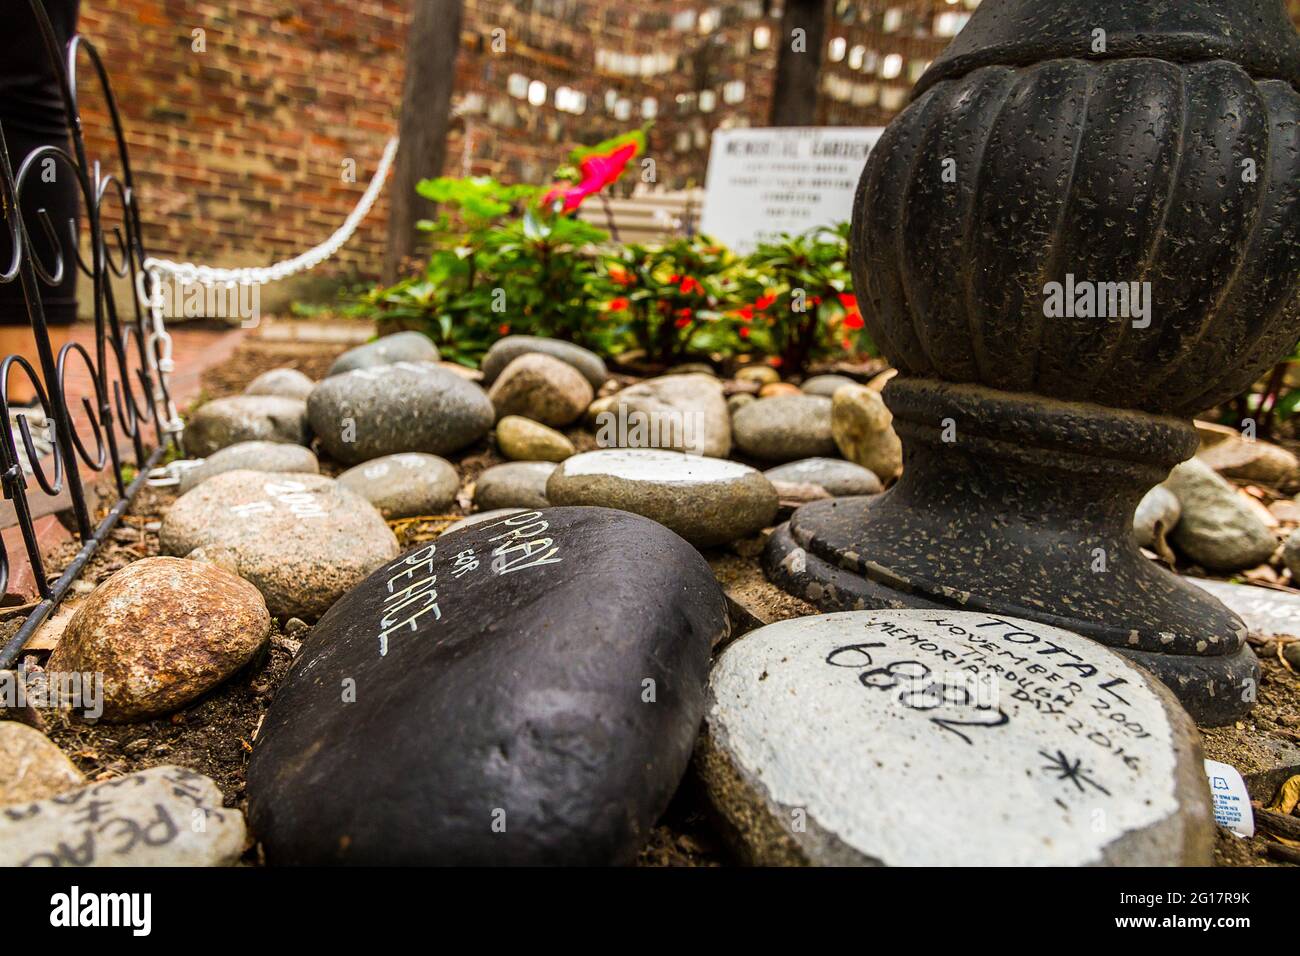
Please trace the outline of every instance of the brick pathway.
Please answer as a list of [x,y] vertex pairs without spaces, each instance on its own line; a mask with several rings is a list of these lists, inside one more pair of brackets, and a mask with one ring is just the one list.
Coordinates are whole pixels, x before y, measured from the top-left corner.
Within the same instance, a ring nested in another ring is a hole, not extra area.
[[[175,368],[170,381],[173,397],[180,409],[199,394],[203,371],[231,357],[246,332],[242,330],[187,329],[182,327],[171,330]],[[1,535],[11,566],[5,603],[22,603],[32,600],[37,592],[35,579],[28,563],[20,529],[16,526],[5,529]],[[67,394],[76,426],[89,450],[94,450],[94,443],[80,401],[81,396],[94,397],[94,387],[88,371],[79,359],[70,357]],[[53,546],[71,536],[53,514],[37,519],[35,524],[42,553],[48,553]],[[0,357],[20,350],[36,364],[29,330],[6,329],[0,332]],[[55,350],[68,340],[78,342],[94,357],[94,328],[77,325],[61,334]],[[117,428],[118,446],[125,460],[133,458],[132,444]],[[83,480],[88,482],[109,472],[93,473],[82,467]],[[28,493],[34,498],[42,493],[33,481]],[[144,433],[152,439],[152,427]],[[110,358],[110,369],[116,367]]]

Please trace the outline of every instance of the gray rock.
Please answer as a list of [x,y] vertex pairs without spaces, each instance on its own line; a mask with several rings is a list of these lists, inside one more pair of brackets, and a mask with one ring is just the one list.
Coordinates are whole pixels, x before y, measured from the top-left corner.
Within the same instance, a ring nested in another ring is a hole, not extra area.
[[439,540],[447,535],[465,528],[471,527],[482,522],[495,520],[523,512],[527,509],[515,507],[511,508],[500,508],[476,513],[453,523],[446,527],[439,536]]
[[1179,499],[1182,515],[1170,538],[1172,544],[1188,558],[1210,570],[1229,571],[1253,567],[1268,560],[1278,545],[1274,534],[1245,496],[1200,460],[1194,458],[1175,467],[1163,485]]
[[319,464],[312,450],[300,445],[283,442],[249,441],[226,446],[204,459],[202,463],[181,472],[177,493],[183,494],[214,475],[233,470],[255,470],[274,473],[319,473]]
[[561,360],[539,353],[530,353],[516,358],[496,378],[488,392],[498,418],[513,415],[523,416],[550,426],[566,426],[582,416],[594,399],[594,392],[589,382],[574,368]]
[[1177,524],[1181,515],[1181,506],[1178,499],[1173,493],[1163,486],[1156,486],[1145,495],[1136,509],[1134,519],[1134,530],[1137,541],[1141,547],[1152,548],[1155,544],[1157,522],[1163,530],[1166,537]]
[[454,502],[459,486],[459,476],[453,465],[441,457],[420,453],[402,453],[372,460],[347,470],[337,478],[339,484],[366,499],[388,519],[442,513]]
[[390,365],[400,362],[438,362],[440,358],[438,350],[428,336],[416,331],[406,331],[383,337],[345,352],[333,364],[326,376],[329,377],[358,369],[367,369]]
[[178,710],[213,689],[246,664],[269,637],[271,620],[262,596],[252,584],[216,566],[170,557],[149,557],[131,563],[108,578],[81,601],[48,662],[47,671],[69,673],[102,674],[103,720],[114,723],[148,720]]
[[1300,529],[1296,529],[1287,537],[1283,552],[1283,558],[1286,565],[1291,572],[1293,581],[1300,581]]
[[871,385],[861,386],[854,385],[837,389],[832,399],[832,433],[835,444],[845,458],[872,470],[884,482],[889,482],[902,471],[902,444],[892,426],[892,416],[879,394]]
[[243,816],[238,810],[224,808],[222,794],[210,778],[180,767],[164,765],[97,783],[0,813],[0,866],[166,867],[227,866],[235,863],[244,850],[246,831]]
[[1265,441],[1245,439],[1235,429],[1198,422],[1196,426],[1202,443],[1196,456],[1221,475],[1276,486],[1287,484],[1300,474],[1300,460],[1290,451]]
[[525,354],[538,353],[547,355],[565,362],[580,372],[594,389],[599,388],[609,376],[604,361],[596,354],[580,346],[559,340],[521,335],[505,336],[493,344],[485,355],[482,364],[484,385],[491,385],[506,367],[516,358]]
[[522,461],[503,464],[488,468],[479,475],[475,483],[474,504],[481,511],[511,508],[543,508],[549,505],[546,493],[547,482],[556,467],[552,462],[532,462]]
[[84,776],[60,748],[39,731],[13,720],[0,720],[0,807],[37,801],[83,786],[85,782]]
[[689,362],[679,363],[667,369],[663,374],[668,375],[697,374],[703,374],[711,376],[716,376],[716,371],[708,362]]
[[400,452],[422,452],[446,456],[484,437],[495,421],[492,405],[481,388],[458,375],[431,363],[400,362],[389,365],[346,372],[326,378],[313,392],[307,404],[310,422],[323,447],[336,459],[349,465]]
[[625,389],[612,396],[608,407],[594,425],[597,444],[605,448],[655,448],[725,458],[731,451],[731,420],[721,381],[710,375],[690,373],[654,378]]
[[748,393],[737,393],[726,397],[727,407],[733,417],[742,408],[758,400],[756,395]]
[[496,437],[498,449],[506,457],[513,460],[534,461],[561,461],[573,455],[576,450],[572,442],[563,434],[534,420],[516,415],[510,415],[501,419],[496,426]]
[[330,479],[319,475],[278,475],[248,471],[234,471],[215,476],[178,499],[165,514],[160,531],[160,547],[165,554],[185,556],[198,549],[222,553],[238,573],[260,590],[272,615],[318,619],[336,599],[399,551],[397,541],[377,510],[369,502]]
[[305,401],[316,384],[313,380],[300,371],[288,367],[270,370],[254,378],[244,390],[245,395],[271,395],[287,397]]
[[265,441],[308,444],[306,405],[303,401],[279,396],[256,396],[246,395],[216,399],[201,406],[186,423],[185,438],[188,452],[198,457],[206,457],[225,447],[247,441]]
[[852,379],[842,375],[826,374],[811,377],[802,383],[801,390],[807,394],[832,397],[837,390],[846,385],[854,385],[859,384]]
[[780,376],[776,369],[767,365],[750,365],[739,368],[733,377],[738,381],[756,383],[760,385],[774,384],[780,382]]
[[737,462],[661,450],[608,449],[577,455],[560,464],[547,483],[547,497],[553,505],[593,505],[630,511],[659,522],[699,547],[715,546],[750,536],[772,523],[778,508],[777,492],[761,473]]
[[1300,596],[1293,592],[1248,585],[1240,585],[1218,580],[1185,576],[1183,580],[1206,591],[1222,602],[1227,608],[1240,617],[1247,626],[1250,637],[1265,640],[1276,638],[1300,638]]
[[696,749],[696,769],[745,859],[763,865],[1020,866],[1206,866],[1213,860],[1215,830],[1198,731],[1171,693],[1149,674],[1098,643],[1052,627],[976,613],[938,609],[847,612],[787,620],[749,633],[722,652],[711,673],[704,732]]
[[859,465],[836,458],[813,457],[792,462],[769,469],[763,473],[770,481],[797,484],[807,483],[821,486],[832,496],[856,496],[877,494],[884,489],[875,473]]
[[785,395],[761,399],[740,409],[734,416],[732,432],[736,448],[745,455],[764,461],[783,462],[812,457],[834,456],[836,449],[831,428],[832,400],[819,395]]

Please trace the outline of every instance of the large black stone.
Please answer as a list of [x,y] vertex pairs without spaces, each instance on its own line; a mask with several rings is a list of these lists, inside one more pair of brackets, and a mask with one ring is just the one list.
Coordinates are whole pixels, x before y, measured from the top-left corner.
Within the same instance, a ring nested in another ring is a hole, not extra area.
[[[702,715],[711,648],[728,630],[725,598],[700,554],[667,528],[630,513],[598,508],[557,508],[516,514],[465,528],[403,554],[337,602],[313,629],[262,726],[248,772],[249,817],[273,864],[606,864],[627,862],[636,854],[684,774]],[[344,703],[347,688],[355,687],[355,702]]]

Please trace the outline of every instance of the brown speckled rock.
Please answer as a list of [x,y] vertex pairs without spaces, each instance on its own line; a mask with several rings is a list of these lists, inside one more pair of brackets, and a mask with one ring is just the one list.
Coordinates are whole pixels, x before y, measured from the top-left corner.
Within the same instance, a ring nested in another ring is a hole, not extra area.
[[145,720],[175,711],[212,689],[245,664],[268,637],[271,623],[265,602],[253,585],[215,566],[171,557],[153,557],[134,562],[111,576],[81,603],[49,660],[47,671],[103,673],[104,719],[112,723]]
[[587,379],[571,365],[559,359],[539,353],[528,353],[511,361],[493,383],[488,393],[499,419],[508,415],[521,415],[550,426],[563,427],[578,419],[593,401],[595,392]]
[[15,721],[0,721],[0,806],[41,800],[84,785],[84,777],[67,756],[41,732]]
[[306,404],[303,400],[273,395],[242,395],[212,400],[202,405],[188,420],[185,435],[187,452],[197,457],[204,457],[233,444],[250,441],[286,442],[304,445],[309,441]]
[[368,501],[329,478],[305,474],[282,475],[250,471],[232,471],[215,476],[177,500],[164,517],[160,531],[160,548],[167,554],[184,556],[199,548],[219,566],[237,561],[239,575],[258,587],[272,615],[313,620],[320,616],[335,600],[399,551],[398,542],[378,511]]

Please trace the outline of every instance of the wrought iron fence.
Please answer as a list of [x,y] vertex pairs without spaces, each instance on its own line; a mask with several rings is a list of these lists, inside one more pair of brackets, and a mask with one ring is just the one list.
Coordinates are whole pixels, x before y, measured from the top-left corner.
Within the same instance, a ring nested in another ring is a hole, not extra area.
[[[75,36],[63,49],[40,0],[25,0],[39,30],[49,63],[57,76],[72,149],[43,145],[13,164],[0,127],[0,214],[12,240],[11,262],[1,264],[0,283],[20,282],[40,368],[20,355],[8,355],[0,364],[0,487],[12,505],[41,598],[15,634],[0,649],[0,669],[11,668],[29,639],[59,604],[99,546],[113,530],[152,470],[171,448],[180,453],[181,426],[166,383],[171,368],[170,343],[156,302],[147,299],[139,209],[121,119],[104,64],[92,43]],[[74,175],[80,194],[89,262],[82,250],[76,222],[54,223],[43,208],[35,216],[54,250],[53,261],[44,261],[35,253],[20,201],[31,179],[52,166]],[[94,352],[71,341],[54,354],[42,302],[41,286],[59,286],[69,268],[90,279],[94,321]],[[47,578],[28,492],[33,481],[46,495],[57,496],[66,490],[81,547],[74,559],[53,582]],[[87,159],[77,98],[78,65],[87,64],[105,102],[117,148],[111,172]],[[15,373],[29,380],[51,433],[53,453],[40,460],[27,415],[19,410],[13,417],[32,473],[24,472],[10,420],[9,383]],[[118,499],[102,520],[93,523],[78,463],[94,473],[110,467]],[[68,396],[68,372],[81,362],[93,383],[93,395]],[[7,547],[0,541],[0,594],[7,591],[12,563]],[[118,304],[111,278],[129,279],[130,303]],[[74,426],[71,399],[78,399],[84,420],[80,434]],[[123,471],[129,457],[137,465],[137,474],[128,485]],[[104,210],[113,212],[112,243],[105,231]]]

